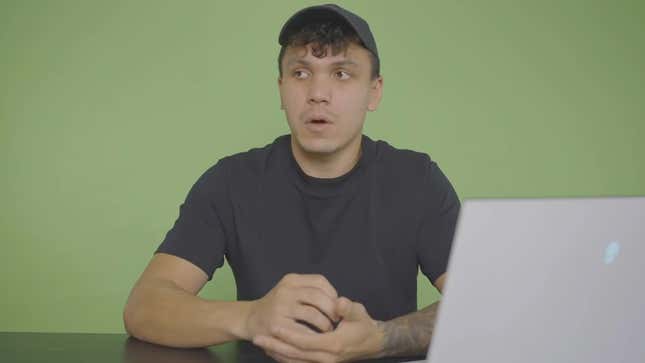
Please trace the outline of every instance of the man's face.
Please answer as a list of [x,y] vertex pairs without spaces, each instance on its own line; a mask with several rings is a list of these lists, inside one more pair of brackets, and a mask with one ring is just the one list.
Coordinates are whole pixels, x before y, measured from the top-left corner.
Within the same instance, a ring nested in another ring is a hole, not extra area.
[[358,45],[351,43],[346,51],[333,55],[329,47],[325,57],[319,58],[312,55],[311,44],[304,47],[287,47],[282,62],[282,78],[278,80],[282,104],[296,147],[307,153],[331,155],[344,149],[351,144],[360,142],[366,112],[375,110],[379,104],[382,92],[382,78],[371,79],[371,67],[369,51]]

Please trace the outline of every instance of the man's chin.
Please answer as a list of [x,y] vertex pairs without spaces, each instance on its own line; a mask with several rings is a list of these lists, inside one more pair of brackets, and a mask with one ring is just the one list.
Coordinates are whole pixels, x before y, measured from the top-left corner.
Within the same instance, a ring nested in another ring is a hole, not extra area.
[[301,139],[297,139],[296,142],[302,151],[308,154],[323,156],[332,154],[338,150],[338,148],[334,140],[317,138],[315,139],[308,139],[303,140]]
[[320,143],[316,144],[309,144],[301,145],[302,151],[308,154],[320,156],[326,156],[334,154],[337,150],[337,148],[329,143],[325,144]]

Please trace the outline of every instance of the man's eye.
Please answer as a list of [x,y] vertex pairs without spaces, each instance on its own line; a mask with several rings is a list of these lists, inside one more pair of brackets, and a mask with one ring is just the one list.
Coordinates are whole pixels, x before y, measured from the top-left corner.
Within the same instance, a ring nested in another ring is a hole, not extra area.
[[335,74],[335,76],[339,79],[343,80],[348,79],[350,78],[350,74],[344,71],[337,71]]
[[294,77],[298,79],[304,79],[308,76],[306,72],[299,70],[293,72]]

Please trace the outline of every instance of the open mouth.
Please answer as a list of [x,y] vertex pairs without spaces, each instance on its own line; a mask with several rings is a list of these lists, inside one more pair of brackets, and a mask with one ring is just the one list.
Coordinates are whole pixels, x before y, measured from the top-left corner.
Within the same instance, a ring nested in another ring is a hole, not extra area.
[[315,132],[322,132],[327,129],[328,129],[332,123],[324,119],[323,119],[317,118],[319,119],[310,119],[306,124],[306,126],[310,131]]
[[329,127],[333,123],[328,116],[323,113],[315,113],[307,116],[305,124],[306,127],[315,132],[321,132]]

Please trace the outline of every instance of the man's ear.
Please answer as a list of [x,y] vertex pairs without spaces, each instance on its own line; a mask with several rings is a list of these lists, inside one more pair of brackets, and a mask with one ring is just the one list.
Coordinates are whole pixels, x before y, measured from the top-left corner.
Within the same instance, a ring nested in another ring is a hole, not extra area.
[[282,94],[281,90],[282,82],[282,77],[280,76],[278,76],[277,81],[279,90],[280,102],[280,109],[283,110],[284,110],[284,104],[282,100]]
[[367,107],[367,111],[375,111],[380,103],[382,97],[383,87],[383,76],[379,76],[375,79],[370,81],[369,100]]

